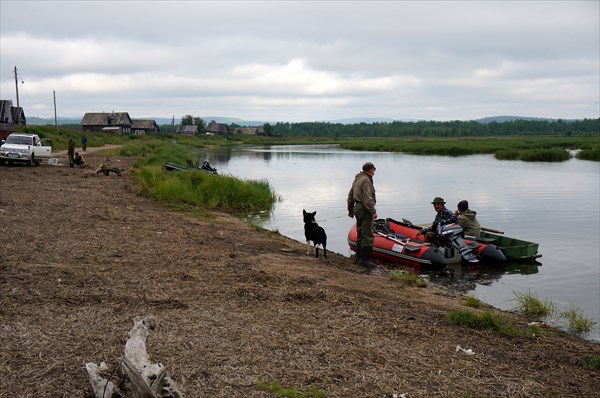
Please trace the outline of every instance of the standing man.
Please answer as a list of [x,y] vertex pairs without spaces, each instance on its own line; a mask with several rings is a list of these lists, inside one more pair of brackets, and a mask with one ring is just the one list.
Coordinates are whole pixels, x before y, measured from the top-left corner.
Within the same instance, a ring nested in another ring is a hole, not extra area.
[[426,228],[422,228],[420,232],[417,236],[421,234],[425,234],[425,239],[427,242],[436,244],[441,247],[440,241],[438,238],[437,229],[438,225],[445,225],[457,222],[457,216],[445,207],[445,202],[443,198],[439,197],[435,197],[431,203],[437,213],[431,226]]
[[86,152],[87,142],[87,137],[85,136],[83,136],[81,141],[82,151],[82,152]]
[[362,171],[356,175],[351,188],[348,194],[347,200],[348,216],[352,218],[356,217],[357,239],[357,264],[370,268],[376,267],[376,265],[370,261],[374,237],[372,227],[373,222],[377,217],[377,213],[375,208],[376,202],[376,197],[373,182],[373,178],[376,169],[373,163],[367,162],[362,167]]
[[72,169],[74,166],[74,160],[75,146],[75,142],[71,139],[69,139],[68,144],[68,151],[69,165]]

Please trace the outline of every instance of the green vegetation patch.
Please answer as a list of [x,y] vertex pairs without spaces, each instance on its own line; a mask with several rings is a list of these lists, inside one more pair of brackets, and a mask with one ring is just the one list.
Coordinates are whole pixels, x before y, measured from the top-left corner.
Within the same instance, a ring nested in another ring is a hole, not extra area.
[[250,212],[271,210],[277,199],[275,194],[267,180],[244,180],[231,176],[210,174],[203,171],[177,171],[167,172],[160,166],[144,166],[139,169],[138,176],[142,192],[158,200],[191,205],[205,208],[231,212]]
[[294,387],[284,387],[275,382],[267,383],[259,382],[258,385],[259,389],[270,393],[277,397],[294,398],[326,398],[327,394],[318,388],[312,386],[308,391],[304,391],[298,388]]
[[519,329],[508,319],[496,316],[488,311],[485,311],[480,314],[475,313],[471,311],[456,310],[448,312],[447,316],[455,325],[464,326],[475,329],[489,330],[510,336],[514,336],[519,334]]
[[585,316],[582,309],[578,307],[574,307],[567,310],[560,312],[561,317],[566,320],[566,329],[572,332],[582,334],[586,334],[590,332],[593,324],[593,321]]
[[480,308],[484,305],[483,304],[480,300],[473,296],[467,296],[466,299],[466,305],[473,308]]
[[600,356],[596,355],[589,355],[591,356],[586,356],[582,358],[581,362],[582,362],[583,367],[594,370],[600,370]]
[[583,160],[600,161],[600,148],[593,148],[591,149],[582,149],[576,156],[578,159]]
[[555,309],[554,304],[548,300],[542,300],[528,289],[526,292],[512,292],[515,294],[518,305],[516,309],[530,319],[542,319],[548,317],[554,313]]
[[414,272],[401,270],[395,270],[389,273],[389,280],[395,282],[400,282],[402,287],[407,286],[427,287],[427,283],[425,279],[415,274]]
[[593,149],[597,147],[598,137],[522,136],[504,137],[401,137],[339,138],[340,147],[345,149],[363,151],[376,151],[399,152],[421,155],[463,156],[477,154],[493,154],[498,160],[519,160],[526,161],[559,162],[567,160],[571,157],[567,149],[582,149],[587,160],[600,160],[594,158]]

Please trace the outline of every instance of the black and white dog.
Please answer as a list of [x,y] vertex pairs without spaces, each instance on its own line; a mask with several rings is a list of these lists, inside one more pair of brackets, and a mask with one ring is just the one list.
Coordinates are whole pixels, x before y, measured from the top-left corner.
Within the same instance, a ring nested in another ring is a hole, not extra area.
[[317,259],[319,256],[319,250],[318,245],[321,244],[323,248],[324,258],[327,259],[326,248],[327,236],[324,229],[318,225],[315,219],[316,211],[311,213],[306,212],[303,208],[303,217],[304,223],[305,235],[307,246],[307,254],[311,254],[311,249],[310,242],[312,241],[314,245]]

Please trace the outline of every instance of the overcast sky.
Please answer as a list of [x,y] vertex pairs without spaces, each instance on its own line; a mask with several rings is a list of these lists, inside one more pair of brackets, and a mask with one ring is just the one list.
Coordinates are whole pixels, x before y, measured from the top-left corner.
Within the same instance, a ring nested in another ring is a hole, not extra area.
[[217,116],[256,120],[297,122],[365,117],[430,120],[469,120],[488,116],[509,115],[571,119],[600,117],[600,1],[333,1],[329,2],[291,1],[24,1],[0,0],[0,98],[16,101],[13,67],[18,67],[20,104],[27,116],[54,117],[53,94],[55,90],[58,116],[80,117],[86,112],[127,111],[132,118],[198,116]]

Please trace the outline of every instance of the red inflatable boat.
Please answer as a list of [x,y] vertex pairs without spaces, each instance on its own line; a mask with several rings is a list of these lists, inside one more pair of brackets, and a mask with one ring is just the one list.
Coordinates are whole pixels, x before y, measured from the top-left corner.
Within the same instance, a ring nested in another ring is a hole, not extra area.
[[[377,230],[374,234],[374,241],[372,253],[372,258],[381,260],[392,263],[404,265],[425,270],[438,270],[446,267],[447,262],[442,251],[438,248],[422,242],[416,241],[406,238],[402,238],[392,233],[387,233]],[[357,249],[356,244],[357,232],[355,223],[351,228],[348,234],[348,242],[351,250],[356,251]]]
[[[438,247],[424,242],[424,236],[419,235],[421,228],[413,225],[409,222],[401,222],[388,218],[376,220],[374,224],[374,241],[372,254],[373,258],[389,262],[422,268],[424,270],[430,270],[443,269],[448,263],[461,262],[461,256],[454,248]],[[496,245],[480,241],[464,239],[464,241],[481,262],[488,263],[501,263],[507,261],[504,255]],[[356,240],[357,234],[355,225],[353,225],[348,234],[348,242],[351,250],[356,251]]]

